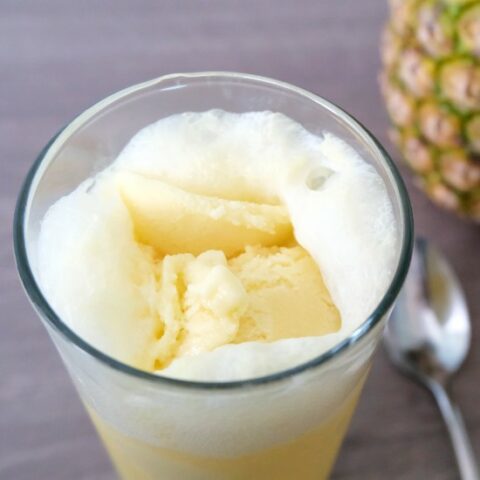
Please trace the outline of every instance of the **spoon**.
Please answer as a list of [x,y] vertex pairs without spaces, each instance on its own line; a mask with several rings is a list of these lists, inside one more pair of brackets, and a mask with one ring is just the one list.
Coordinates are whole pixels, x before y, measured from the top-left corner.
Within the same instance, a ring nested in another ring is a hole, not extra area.
[[471,333],[470,320],[465,298],[458,279],[442,254],[424,239],[416,239],[410,269],[385,332],[384,341],[388,353],[393,363],[403,372],[419,382],[431,391],[439,407],[448,430],[456,457],[462,480],[479,480],[480,476],[474,453],[459,408],[454,401],[449,388],[453,374],[457,371],[463,362],[469,349]]

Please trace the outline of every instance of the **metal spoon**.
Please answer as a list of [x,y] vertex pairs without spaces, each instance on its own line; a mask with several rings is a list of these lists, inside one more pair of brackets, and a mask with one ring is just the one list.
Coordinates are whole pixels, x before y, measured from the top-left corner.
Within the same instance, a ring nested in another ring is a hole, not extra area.
[[404,373],[412,377],[430,390],[436,400],[446,424],[455,453],[462,480],[479,480],[480,476],[472,447],[459,408],[452,398],[449,388],[451,379],[464,360],[469,349],[471,333],[470,320],[464,295],[458,279],[444,257],[424,239],[418,239],[415,243],[410,270],[387,327],[384,338],[387,351],[394,364]]

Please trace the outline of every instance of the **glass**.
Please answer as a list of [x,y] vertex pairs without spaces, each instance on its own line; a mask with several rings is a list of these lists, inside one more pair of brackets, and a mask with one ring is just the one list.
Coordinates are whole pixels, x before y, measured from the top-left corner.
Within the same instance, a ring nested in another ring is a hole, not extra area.
[[[350,116],[324,99],[288,84],[256,76],[231,73],[212,72],[170,75],[128,88],[101,101],[73,120],[43,149],[27,177],[18,201],[15,222],[15,253],[22,282],[33,305],[48,330],[121,477],[126,480],[246,478],[267,479],[318,479],[328,477],[356,404],[387,317],[405,277],[411,254],[413,232],[411,210],[406,191],[397,171],[386,153],[369,132]],[[384,179],[396,216],[399,232],[396,272],[384,296],[372,314],[344,341],[311,361],[265,377],[242,381],[216,383],[183,381],[163,377],[135,369],[112,358],[83,341],[53,311],[38,285],[35,246],[41,220],[49,206],[83,181],[112,162],[131,137],[143,127],[165,116],[184,111],[205,111],[214,108],[237,112],[269,110],[285,113],[315,134],[327,130],[348,142]]]

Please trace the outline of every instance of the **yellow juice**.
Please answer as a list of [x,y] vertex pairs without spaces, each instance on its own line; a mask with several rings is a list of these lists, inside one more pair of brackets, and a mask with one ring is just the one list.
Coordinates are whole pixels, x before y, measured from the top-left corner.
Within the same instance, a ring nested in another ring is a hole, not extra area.
[[354,410],[363,384],[363,379],[350,394],[326,420],[292,441],[243,456],[218,458],[196,456],[158,447],[127,436],[105,422],[90,407],[88,410],[122,480],[140,480],[239,479],[253,478],[258,479],[278,479],[319,480],[328,478]]

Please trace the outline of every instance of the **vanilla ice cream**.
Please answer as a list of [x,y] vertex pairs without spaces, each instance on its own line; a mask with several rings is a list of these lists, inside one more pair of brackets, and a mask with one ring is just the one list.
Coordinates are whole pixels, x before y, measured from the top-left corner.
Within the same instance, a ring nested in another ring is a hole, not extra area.
[[398,248],[396,226],[385,186],[378,173],[345,143],[327,131],[315,136],[286,116],[273,112],[231,113],[215,110],[174,115],[147,126],[135,135],[111,166],[80,185],[77,189],[51,206],[42,223],[38,246],[40,284],[56,312],[75,331],[94,346],[125,363],[166,376],[197,380],[235,380],[255,377],[288,368],[315,357],[347,336],[366,319],[383,295],[392,276]]

